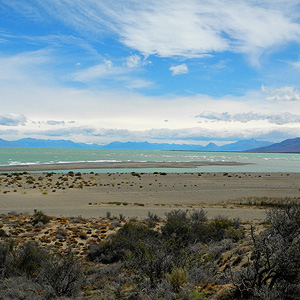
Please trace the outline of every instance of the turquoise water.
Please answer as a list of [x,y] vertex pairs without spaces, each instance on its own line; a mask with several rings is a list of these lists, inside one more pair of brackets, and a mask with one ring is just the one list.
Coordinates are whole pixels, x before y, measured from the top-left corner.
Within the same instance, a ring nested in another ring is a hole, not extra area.
[[[248,165],[238,166],[204,166],[196,168],[174,169],[139,169],[140,172],[152,172],[156,171],[177,172],[259,172],[300,172],[300,154],[272,153],[220,152],[205,152],[183,151],[134,150],[117,150],[95,149],[56,149],[34,148],[0,148],[0,165],[21,165],[58,163],[85,162],[134,162],[155,161],[159,162],[166,161],[176,161],[180,162],[191,161],[226,162],[237,162],[248,163]],[[95,172],[126,172],[133,171],[132,169],[99,169]],[[88,172],[93,170],[84,170]]]

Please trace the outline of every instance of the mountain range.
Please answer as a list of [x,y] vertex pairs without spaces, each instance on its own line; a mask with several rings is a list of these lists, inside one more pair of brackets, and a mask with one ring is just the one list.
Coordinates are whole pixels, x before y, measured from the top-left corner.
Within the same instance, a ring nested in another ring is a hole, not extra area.
[[254,152],[271,153],[300,153],[300,138],[295,138],[293,139],[289,139],[282,141],[283,142],[273,144],[269,146],[258,148],[250,150],[250,152]]
[[91,149],[118,149],[149,150],[155,150],[200,151],[246,151],[252,149],[260,148],[263,149],[273,144],[271,142],[263,141],[258,141],[254,139],[244,140],[232,143],[227,144],[222,146],[218,146],[212,142],[205,146],[198,145],[184,144],[153,143],[145,142],[113,142],[105,145],[78,143],[68,140],[51,140],[28,138],[18,140],[14,141],[7,141],[0,138],[0,147],[17,147],[40,148],[58,148]]

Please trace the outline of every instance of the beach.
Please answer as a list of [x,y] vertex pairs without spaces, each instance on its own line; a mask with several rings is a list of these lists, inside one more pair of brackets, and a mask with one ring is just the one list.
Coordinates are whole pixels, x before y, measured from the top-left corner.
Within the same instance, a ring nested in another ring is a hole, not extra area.
[[[89,173],[82,173],[78,171],[74,171],[67,173],[46,172],[38,173],[17,172],[0,173],[0,193],[1,209],[0,213],[17,212],[33,213],[34,209],[41,210],[52,216],[61,216],[72,217],[79,216],[90,218],[105,217],[108,213],[117,217],[121,215],[127,218],[146,218],[149,211],[163,217],[165,213],[175,209],[204,209],[207,213],[207,217],[212,218],[220,215],[232,218],[239,218],[244,221],[263,220],[265,216],[265,206],[247,205],[247,199],[277,198],[298,198],[300,194],[300,173],[262,173],[214,172],[168,173],[161,172],[143,173],[136,172],[126,173],[97,173],[98,165],[94,165],[94,171]],[[26,171],[44,171],[45,165],[36,165],[34,166],[26,166]],[[79,169],[84,169],[85,165],[76,164]],[[146,163],[135,163],[144,168]],[[157,164],[151,162],[151,166],[157,168]],[[116,167],[120,168],[121,163],[117,163]],[[1,172],[8,170],[2,167]],[[175,164],[177,168],[180,163]]]

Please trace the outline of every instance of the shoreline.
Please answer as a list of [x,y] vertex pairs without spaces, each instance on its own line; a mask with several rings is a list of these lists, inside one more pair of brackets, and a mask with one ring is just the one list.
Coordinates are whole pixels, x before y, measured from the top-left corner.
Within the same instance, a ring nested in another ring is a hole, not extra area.
[[201,166],[237,166],[248,165],[248,163],[230,162],[204,162],[199,162],[107,162],[99,163],[95,162],[87,163],[69,163],[43,164],[21,165],[14,165],[0,166],[0,172],[28,171],[47,171],[64,170],[97,169],[127,169],[156,168],[195,168]]

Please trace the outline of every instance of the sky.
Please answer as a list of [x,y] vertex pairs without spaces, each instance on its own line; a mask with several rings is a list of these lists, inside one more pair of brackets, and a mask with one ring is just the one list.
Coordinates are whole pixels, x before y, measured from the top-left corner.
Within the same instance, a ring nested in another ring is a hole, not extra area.
[[220,145],[240,140],[252,139],[276,142],[300,136],[300,1],[296,0],[142,0],[0,0],[0,138],[10,140],[25,138],[54,139],[65,139],[77,142],[104,144],[114,141],[122,141],[205,145],[211,141]]

